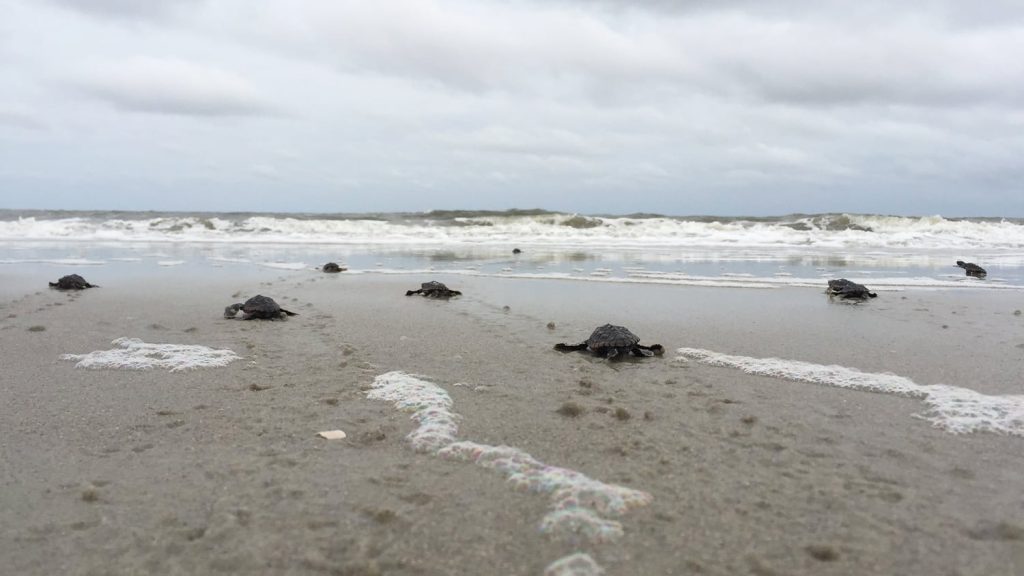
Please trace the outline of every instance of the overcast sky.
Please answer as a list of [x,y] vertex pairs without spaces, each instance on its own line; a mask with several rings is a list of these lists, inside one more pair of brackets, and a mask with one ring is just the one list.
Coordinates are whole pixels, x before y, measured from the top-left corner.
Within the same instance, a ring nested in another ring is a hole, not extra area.
[[1024,216],[1024,0],[959,1],[555,0],[528,2],[504,0],[0,0],[0,208],[313,211],[344,212],[530,207],[583,212],[748,215],[843,211],[900,214]]

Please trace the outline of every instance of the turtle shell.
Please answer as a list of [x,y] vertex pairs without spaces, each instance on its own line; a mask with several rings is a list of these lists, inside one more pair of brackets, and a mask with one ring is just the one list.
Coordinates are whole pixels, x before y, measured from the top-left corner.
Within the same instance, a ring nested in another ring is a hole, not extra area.
[[257,295],[245,301],[242,309],[245,314],[259,318],[268,318],[277,317],[282,312],[280,307],[272,298],[259,295]]
[[639,343],[640,338],[626,328],[621,326],[606,324],[595,329],[586,342],[589,348],[593,350],[599,350],[609,348],[629,348]]
[[83,277],[77,274],[72,274],[61,277],[57,282],[48,283],[53,287],[63,290],[79,290],[93,287],[93,285],[89,284]]
[[855,283],[846,279],[828,280],[828,294],[840,296],[846,298],[862,298],[873,297],[873,294],[863,285]]
[[427,291],[430,290],[440,290],[442,291],[449,290],[446,285],[440,282],[436,281],[429,281],[421,284],[421,290]]

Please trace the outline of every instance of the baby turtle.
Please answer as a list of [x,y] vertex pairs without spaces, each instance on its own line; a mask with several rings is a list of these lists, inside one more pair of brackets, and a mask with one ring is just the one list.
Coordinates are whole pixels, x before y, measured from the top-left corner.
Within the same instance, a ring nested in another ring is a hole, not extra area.
[[863,285],[855,283],[846,279],[828,280],[828,288],[826,291],[830,297],[835,296],[845,299],[864,299],[877,297],[876,293],[871,292]]
[[421,284],[420,290],[410,290],[406,292],[406,297],[415,294],[420,294],[425,297],[436,298],[449,298],[455,296],[460,296],[461,292],[449,289],[445,284],[435,281],[430,281]]
[[238,311],[242,310],[243,313],[242,320],[259,319],[276,319],[286,316],[293,316],[298,314],[281,308],[272,298],[259,295],[257,295],[247,300],[245,303],[237,303],[227,306],[224,311],[225,318],[235,318]]
[[82,290],[87,288],[98,287],[89,283],[82,277],[76,274],[72,274],[61,277],[57,282],[50,282],[48,286],[61,290]]
[[595,329],[586,341],[575,345],[570,345],[563,343],[556,344],[554,348],[562,352],[581,351],[586,350],[600,357],[614,358],[620,355],[632,354],[638,357],[642,356],[646,357],[664,354],[664,348],[659,344],[644,346],[639,344],[639,337],[626,328],[621,326],[606,324]]
[[337,273],[342,272],[348,269],[340,266],[336,263],[332,262],[328,262],[328,263],[322,266],[322,271],[326,273]]
[[973,263],[969,263],[959,260],[955,262],[957,266],[963,268],[966,272],[966,276],[982,279],[987,276],[986,270],[979,266]]
[[512,252],[514,253],[512,254],[519,254],[523,251],[522,250],[518,248],[514,248]]

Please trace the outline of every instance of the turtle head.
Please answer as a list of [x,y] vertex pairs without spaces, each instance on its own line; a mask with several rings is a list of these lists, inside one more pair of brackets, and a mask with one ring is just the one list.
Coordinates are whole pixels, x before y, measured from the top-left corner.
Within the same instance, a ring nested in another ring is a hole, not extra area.
[[226,307],[224,311],[224,318],[234,318],[239,310],[243,308],[244,304],[240,303],[236,303]]

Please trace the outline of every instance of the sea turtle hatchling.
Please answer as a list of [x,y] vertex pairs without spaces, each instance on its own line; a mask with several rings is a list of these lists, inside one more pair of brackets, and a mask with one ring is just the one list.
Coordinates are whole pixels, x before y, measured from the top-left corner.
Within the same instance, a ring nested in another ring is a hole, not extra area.
[[973,277],[983,279],[987,276],[986,270],[976,264],[959,260],[955,262],[957,266],[964,269],[967,277]]
[[632,354],[639,357],[646,357],[664,354],[664,348],[659,344],[644,346],[639,344],[640,338],[624,327],[606,324],[595,329],[588,339],[580,344],[572,345],[561,343],[557,344],[553,347],[561,352],[582,351],[588,351],[599,357],[615,358],[620,355]]
[[436,298],[442,298],[446,299],[455,296],[460,296],[461,292],[449,289],[445,284],[435,281],[421,283],[421,288],[417,290],[410,290],[406,292],[406,296],[410,296],[414,294],[419,294],[425,297]]
[[259,319],[274,319],[297,315],[296,313],[281,308],[272,298],[260,295],[256,295],[242,303],[237,303],[227,306],[224,311],[225,318],[235,318],[240,309],[243,313],[242,320]]
[[855,283],[846,279],[836,279],[834,280],[829,280],[826,292],[830,297],[836,296],[845,299],[864,299],[877,297],[876,293],[870,291],[863,285]]
[[98,287],[87,282],[84,278],[77,274],[72,274],[61,277],[57,282],[50,282],[48,286],[61,290],[82,290],[87,288]]
[[339,273],[347,270],[347,268],[341,266],[334,262],[328,262],[322,266],[321,270],[325,273]]

